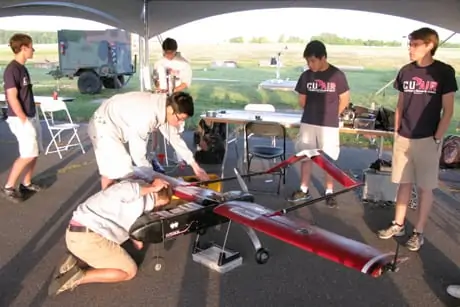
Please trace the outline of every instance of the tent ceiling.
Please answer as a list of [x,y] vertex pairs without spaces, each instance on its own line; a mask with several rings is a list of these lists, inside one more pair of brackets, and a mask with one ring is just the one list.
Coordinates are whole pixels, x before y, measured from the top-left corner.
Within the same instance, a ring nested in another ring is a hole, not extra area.
[[[301,7],[346,9],[372,12],[408,18],[439,26],[460,33],[460,0],[407,0],[403,1],[399,0],[305,0],[303,1],[149,1],[149,20],[150,36],[154,36],[163,32],[190,22],[205,18],[222,14],[248,10]],[[143,5],[143,0],[83,0],[63,1],[50,0],[46,1],[32,0],[1,0],[0,5],[0,17],[23,15],[63,16],[89,19],[140,34],[143,33],[142,11]],[[345,19],[339,22],[347,23],[356,21]],[[308,15],[304,21],[298,21],[304,24],[308,24]],[[61,27],[66,28],[65,23]],[[230,27],[233,25],[224,25]]]

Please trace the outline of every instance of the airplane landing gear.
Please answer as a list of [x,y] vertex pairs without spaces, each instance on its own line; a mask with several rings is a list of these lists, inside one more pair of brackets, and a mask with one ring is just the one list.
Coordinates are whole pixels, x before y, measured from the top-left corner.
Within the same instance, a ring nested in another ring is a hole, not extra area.
[[256,262],[259,264],[263,264],[267,263],[270,257],[268,250],[267,250],[264,248],[260,248],[256,251],[255,256]]
[[153,260],[152,258],[153,266],[154,270],[158,272],[159,271],[160,271],[164,268],[165,264],[165,262],[164,258],[157,256],[156,258],[155,256]]

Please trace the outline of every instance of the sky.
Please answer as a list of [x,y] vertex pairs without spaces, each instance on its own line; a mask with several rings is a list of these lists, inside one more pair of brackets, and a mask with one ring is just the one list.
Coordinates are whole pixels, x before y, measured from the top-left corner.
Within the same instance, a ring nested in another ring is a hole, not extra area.
[[[389,40],[400,40],[414,29],[424,26],[430,26],[437,30],[442,40],[448,37],[453,32],[435,26],[408,19],[380,14],[345,10],[301,8],[288,8],[240,12],[216,16],[189,23],[168,31],[162,34],[163,38],[168,36],[173,37],[182,43],[219,43],[232,37],[241,36],[248,38],[259,36],[264,36],[276,41],[280,35],[301,37],[307,39],[311,36],[326,32],[333,33],[343,37],[368,39]],[[31,16],[20,16],[0,18],[0,29],[25,31],[29,30],[44,31],[55,31],[61,29],[100,30],[112,27],[92,21],[59,17]],[[303,27],[298,27],[298,20],[305,20],[308,15],[308,23]],[[460,42],[460,35],[455,35],[449,42]],[[335,24],[330,22],[324,24],[324,17],[327,14],[329,20],[336,20]],[[352,22],[359,20],[359,24]]]

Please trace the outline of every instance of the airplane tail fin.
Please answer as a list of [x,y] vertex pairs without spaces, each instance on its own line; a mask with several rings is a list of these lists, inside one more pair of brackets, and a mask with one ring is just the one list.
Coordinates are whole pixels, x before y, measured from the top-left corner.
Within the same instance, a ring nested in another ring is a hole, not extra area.
[[267,174],[275,172],[294,164],[303,160],[309,159],[331,176],[343,186],[347,188],[358,185],[360,183],[351,176],[338,167],[323,151],[314,149],[315,150],[305,150],[298,153],[279,163],[266,171]]
[[241,186],[242,178],[244,178],[269,174],[279,171],[303,160],[309,159],[312,161],[346,188],[360,185],[361,183],[338,167],[332,160],[327,158],[327,155],[323,151],[314,149],[315,150],[305,150],[295,154],[275,165],[267,170],[242,175],[238,173],[237,176],[216,179],[207,181],[190,183],[189,185],[193,185],[208,184],[216,182],[222,182],[237,179]]

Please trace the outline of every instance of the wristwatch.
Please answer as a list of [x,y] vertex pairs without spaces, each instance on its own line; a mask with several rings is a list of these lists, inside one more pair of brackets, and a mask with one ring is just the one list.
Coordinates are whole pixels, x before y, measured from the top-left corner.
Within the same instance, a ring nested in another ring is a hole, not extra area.
[[434,140],[436,144],[440,144],[441,142],[441,140],[437,139],[435,138],[437,137],[433,137]]

